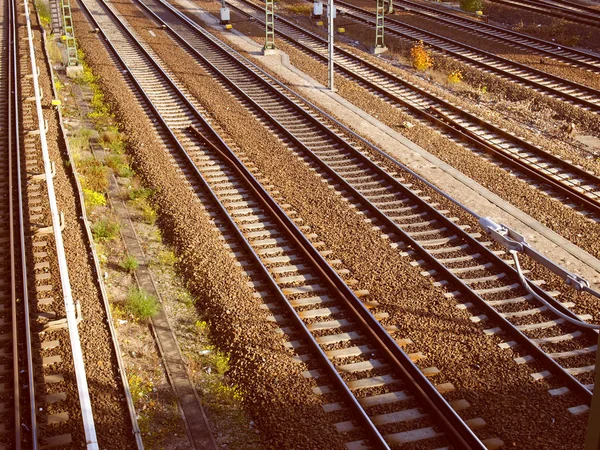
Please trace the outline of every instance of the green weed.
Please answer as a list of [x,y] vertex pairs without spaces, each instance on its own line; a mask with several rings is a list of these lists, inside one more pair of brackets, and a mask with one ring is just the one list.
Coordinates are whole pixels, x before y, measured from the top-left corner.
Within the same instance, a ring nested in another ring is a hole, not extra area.
[[168,266],[173,266],[177,262],[177,258],[173,251],[167,250],[163,250],[158,253],[158,261],[161,265]]
[[118,176],[126,178],[132,177],[134,174],[132,170],[127,162],[123,156],[119,154],[112,154],[106,156],[104,160],[107,166],[111,168]]
[[106,206],[107,202],[106,201],[106,197],[102,193],[94,191],[93,190],[84,188],[83,190],[84,200],[86,210],[91,211],[98,206]]
[[154,386],[151,381],[145,380],[136,374],[131,374],[128,378],[129,386],[131,393],[133,401],[137,402],[143,399],[151,393],[153,392]]
[[92,226],[92,233],[95,240],[101,241],[107,241],[114,240],[120,232],[120,227],[118,223],[114,222],[105,219],[101,219]]
[[77,168],[81,176],[81,180],[83,187],[98,192],[107,192],[108,188],[108,177],[107,168],[99,161],[93,157],[87,157],[80,160],[77,164]]
[[125,306],[126,310],[135,317],[138,321],[146,321],[155,316],[158,312],[158,302],[155,297],[138,288],[133,288],[129,291]]
[[139,267],[139,263],[135,257],[131,255],[128,255],[123,258],[119,264],[119,267],[125,271],[131,274]]
[[35,6],[43,26],[47,26],[50,23],[51,17],[48,5],[45,3],[41,1],[35,1]]
[[153,193],[153,189],[143,188],[137,188],[129,190],[129,199],[131,200],[144,199],[144,200],[149,198]]

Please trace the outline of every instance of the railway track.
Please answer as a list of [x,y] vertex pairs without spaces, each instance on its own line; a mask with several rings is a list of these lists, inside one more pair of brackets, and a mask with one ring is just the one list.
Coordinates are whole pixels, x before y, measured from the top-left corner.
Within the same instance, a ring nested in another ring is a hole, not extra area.
[[470,34],[476,37],[482,37],[515,48],[525,50],[529,53],[539,55],[552,60],[556,60],[577,68],[584,70],[600,73],[600,56],[578,49],[561,45],[517,32],[512,30],[473,19],[448,11],[421,3],[414,2],[409,0],[395,0],[394,4],[396,8],[400,8],[412,14]]
[[[313,367],[305,374],[318,379],[318,392],[330,401],[327,408],[347,419],[338,423],[338,431],[347,433],[356,440],[349,443],[350,448],[360,448],[366,442],[379,449],[408,442],[425,441],[437,446],[451,442],[462,448],[484,448],[468,427],[444,400],[439,393],[358,298],[368,293],[352,291],[332,267],[340,263],[325,258],[317,249],[320,245],[313,235],[306,236],[290,217],[294,214],[284,211],[205,120],[200,111],[159,64],[160,59],[136,39],[124,22],[103,1],[83,0],[82,4],[94,24],[106,38],[119,61],[131,76],[131,81],[161,124],[159,134],[170,138],[168,149],[175,163],[186,177],[213,218],[215,225],[224,235],[225,244],[233,251],[249,276],[255,289],[273,313],[272,320],[278,323],[280,332],[288,335],[288,345],[299,350],[298,358]],[[434,417],[429,418],[414,406],[421,406]]]
[[0,333],[0,350],[4,364],[0,369],[0,382],[4,387],[0,397],[1,402],[0,419],[0,446],[20,448],[22,437],[21,422],[22,418],[21,403],[21,396],[31,395],[31,391],[21,393],[19,372],[22,365],[27,368],[28,359],[19,357],[20,344],[24,335],[19,323],[24,320],[23,313],[17,310],[17,299],[22,297],[21,285],[21,275],[18,270],[22,263],[19,248],[19,220],[13,216],[17,209],[14,204],[17,200],[15,187],[17,183],[14,179],[17,174],[13,165],[13,152],[18,156],[18,115],[14,112],[20,102],[15,87],[16,74],[15,69],[18,62],[16,54],[16,26],[13,20],[13,3],[2,0],[0,8],[0,30],[4,44],[0,50],[0,91],[6,100],[6,107],[0,111],[0,145],[3,149],[0,162],[1,173],[0,218],[1,227],[0,250],[4,256],[0,268],[0,312],[1,316]]
[[[531,180],[531,184],[550,191],[554,197],[562,198],[564,204],[574,204],[597,217],[600,212],[600,179],[593,174],[557,157],[501,128],[489,123],[461,108],[389,72],[382,66],[371,63],[344,49],[336,46],[335,53],[337,70],[350,80],[357,83],[395,107],[403,110],[424,123],[431,125],[450,138],[462,141],[468,148],[493,157],[509,171],[517,171],[521,177]],[[327,42],[322,38],[301,28],[288,20],[278,16],[279,36],[300,50],[325,64],[328,59]],[[228,4],[238,12],[264,25],[262,8],[247,0],[229,0]]]
[[[502,79],[510,81],[544,94],[552,98],[556,98],[583,109],[596,113],[600,113],[600,91],[530,67],[443,36],[406,24],[387,15],[386,22],[386,35],[413,42],[422,41],[431,48],[440,53],[463,62],[470,66],[498,76]],[[358,23],[375,27],[376,13],[340,0],[337,4],[338,11],[348,18]]]
[[0,413],[0,444],[7,448],[49,448],[87,443],[87,449],[97,449],[93,419],[85,414],[87,390],[85,372],[69,367],[73,359],[81,358],[74,347],[78,342],[78,335],[66,330],[67,319],[61,319],[65,308],[64,298],[70,295],[69,275],[63,271],[64,257],[60,225],[54,218],[58,219],[52,176],[52,165],[48,156],[45,127],[33,40],[33,32],[29,17],[30,6],[28,2],[5,0],[1,2],[3,42],[0,81],[9,106],[2,111],[2,145],[5,150],[2,156],[2,235],[0,239],[6,262],[0,268],[3,272],[0,296],[0,313],[3,317],[0,333],[3,361],[9,363],[1,366],[0,379],[5,387],[1,394],[2,406]]
[[589,26],[600,27],[600,11],[577,3],[564,0],[521,0],[517,1],[511,0],[491,0],[494,2],[521,9],[525,9],[534,12],[570,20],[576,23],[584,24]]
[[[517,273],[510,263],[498,257],[497,253],[488,249],[489,242],[477,240],[479,233],[469,233],[453,219],[446,217],[420,197],[419,192],[404,184],[365,155],[363,148],[374,150],[379,157],[383,154],[320,110],[321,121],[314,117],[314,105],[301,108],[302,99],[269,76],[168,4],[159,0],[146,0],[138,3],[194,55],[198,63],[225,83],[242,102],[253,106],[251,110],[279,130],[281,139],[290,141],[298,147],[303,158],[316,166],[344,196],[380,227],[386,238],[411,248],[416,259],[434,268],[423,273],[443,278],[440,283],[459,287],[452,295],[464,295],[466,307],[486,312],[472,317],[474,321],[496,321],[503,327],[492,327],[486,332],[495,333],[506,327],[516,341],[509,341],[526,353],[525,363],[534,358],[547,364],[551,371],[533,374],[534,378],[547,376],[553,371],[588,404],[591,396],[589,383],[583,383],[577,378],[588,379],[593,369],[596,334],[586,329],[571,333],[570,325],[565,325],[565,320],[551,316],[544,305],[537,304],[522,288],[514,277]],[[571,304],[563,304],[555,299],[559,292],[544,292],[539,286],[543,280],[528,282],[547,302],[566,315],[577,318],[568,308]],[[570,348],[578,347],[578,352],[562,351],[560,344],[569,341]],[[394,161],[394,171],[399,166],[413,175],[410,171]]]
[[[523,355],[515,363],[526,363],[534,359],[548,369],[531,375],[535,380],[555,375],[565,386],[552,392],[557,395],[573,394],[571,413],[585,411],[591,398],[590,381],[594,363],[596,335],[585,328],[581,330],[555,315],[526,292],[519,283],[515,269],[502,256],[504,252],[495,250],[476,232],[471,233],[454,218],[444,216],[447,211],[435,209],[437,205],[428,203],[429,197],[394,173],[381,167],[390,162],[428,190],[436,189],[379,151],[325,114],[306,102],[166,3],[147,0],[138,4],[146,11],[195,57],[199,64],[216,77],[244,104],[309,164],[381,231],[383,238],[389,239],[393,247],[403,250],[402,255],[414,259],[415,265],[423,265],[423,276],[434,276],[460,303],[460,307],[473,312],[472,321],[486,323],[485,334],[507,333],[501,348],[513,348]],[[529,280],[528,284],[548,303],[566,315],[577,318],[568,308],[573,305],[560,302],[559,292],[545,292],[541,287],[543,280]],[[259,224],[259,234],[252,238],[244,231],[244,237],[263,242],[269,258],[277,258],[286,248]],[[302,268],[295,267],[284,274],[287,281],[301,283],[307,282]],[[260,213],[242,197],[233,199],[257,220],[261,221]],[[100,20],[106,16],[103,4],[95,2],[99,10],[89,12]],[[176,122],[184,125],[189,139],[198,136],[183,119]],[[220,168],[214,168],[216,180],[227,181],[227,168],[222,176]],[[111,42],[125,46],[121,51],[128,52],[125,40],[112,38]],[[286,265],[292,260],[283,259],[280,263]],[[314,302],[323,303],[320,296]],[[159,61],[153,54],[152,60]]]

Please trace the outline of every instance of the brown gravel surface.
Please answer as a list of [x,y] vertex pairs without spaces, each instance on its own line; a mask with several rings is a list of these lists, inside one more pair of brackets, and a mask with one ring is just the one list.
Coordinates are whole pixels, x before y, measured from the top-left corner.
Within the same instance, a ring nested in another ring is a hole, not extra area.
[[[503,57],[539,70],[595,88],[600,90],[600,76],[596,73],[572,67],[562,62],[535,55],[528,54],[525,50],[515,48],[492,40],[484,36],[474,35],[429,19],[424,16],[398,10],[398,12],[391,17],[395,20],[426,30]],[[362,0],[349,0],[349,3],[374,11],[374,3]]]
[[[375,97],[365,89],[337,75],[336,86],[340,95],[412,141],[519,208],[549,228],[565,237],[578,246],[596,257],[600,257],[599,239],[594,238],[598,233],[598,226],[578,213],[538,190],[525,181],[513,176],[507,176],[507,171],[478,156],[469,150],[447,139],[427,126],[417,123],[415,127],[406,130],[402,125],[406,120],[416,124],[414,119],[383,101]],[[590,159],[573,152],[565,142],[551,141],[544,136],[525,131],[510,120],[506,120],[501,124],[510,131],[517,131],[533,143],[584,166],[587,169],[600,173],[600,168],[596,159]],[[289,55],[292,64],[322,83],[326,84],[326,67],[287,44],[279,39],[277,46]],[[251,36],[256,36],[256,26],[249,23],[237,23],[236,29]],[[489,118],[495,114],[483,108],[475,108],[479,115]],[[454,98],[459,105],[466,106],[466,102]],[[206,2],[196,2],[202,7],[206,6]],[[261,38],[256,38],[257,42],[261,43]],[[336,115],[335,110],[330,113]]]
[[[480,331],[482,326],[472,324],[468,319],[469,313],[456,309],[454,300],[444,298],[443,291],[418,274],[421,269],[413,267],[374,232],[367,223],[332,192],[323,181],[259,123],[210,77],[200,76],[202,69],[146,19],[134,20],[132,24],[196,98],[213,116],[229,138],[235,141],[261,172],[267,175],[286,202],[291,205],[343,263],[358,281],[355,289],[370,289],[371,295],[367,298],[381,302],[381,310],[391,313],[390,323],[400,326],[402,336],[411,338],[414,343],[407,351],[423,351],[428,358],[420,363],[421,367],[435,366],[441,369],[441,374],[435,379],[435,383],[452,382],[457,390],[447,396],[451,399],[466,398],[473,406],[464,412],[465,418],[483,416],[489,425],[479,432],[482,437],[500,436],[507,444],[525,448],[579,448],[583,440],[586,419],[569,415],[565,408],[579,402],[574,397],[552,398],[545,391],[553,385],[546,381],[534,383],[529,373],[542,369],[533,365],[518,366],[510,359],[515,356],[513,351],[500,351],[496,344],[501,340],[496,336],[486,336]],[[128,18],[138,14],[125,2],[115,4]],[[151,27],[158,37],[152,38],[141,30]]]
[[[131,424],[110,333],[94,267],[92,263],[86,234],[81,218],[81,209],[75,181],[72,172],[60,162],[67,159],[65,143],[60,131],[56,112],[50,107],[52,89],[49,69],[44,62],[45,56],[41,46],[41,34],[39,30],[36,15],[31,15],[35,33],[36,58],[41,72],[40,86],[44,93],[43,103],[48,124],[47,142],[51,160],[56,161],[56,174],[54,184],[58,207],[65,217],[65,227],[62,233],[73,295],[81,304],[83,320],[79,325],[79,330],[98,441],[102,448],[135,448]],[[64,373],[66,380],[75,376],[72,367],[72,357],[66,334],[61,334],[64,363],[58,373]],[[70,422],[80,420],[77,390],[73,389],[67,392],[67,400],[70,404],[69,410]],[[84,441],[83,429],[73,435],[73,445]],[[64,304],[60,301],[55,301],[56,308],[58,316],[64,313]],[[59,285],[57,268],[53,273],[56,285]],[[49,332],[42,339],[53,339],[54,333]],[[53,411],[51,405],[48,410]]]
[[156,208],[160,211],[160,224],[165,236],[173,245],[182,261],[180,268],[191,292],[204,300],[198,306],[209,320],[213,341],[231,357],[230,379],[243,391],[244,402],[250,410],[261,432],[274,448],[343,448],[308,383],[300,374],[303,366],[293,362],[280,337],[274,333],[251,289],[246,285],[247,279],[229,256],[207,214],[185,183],[174,181],[180,179],[151,124],[97,37],[89,33],[91,27],[76,7],[74,17],[80,44],[88,56],[88,63],[100,77],[100,82],[107,99],[115,108],[115,114],[129,138],[129,146],[136,171],[145,180],[145,184],[156,189],[154,199]]

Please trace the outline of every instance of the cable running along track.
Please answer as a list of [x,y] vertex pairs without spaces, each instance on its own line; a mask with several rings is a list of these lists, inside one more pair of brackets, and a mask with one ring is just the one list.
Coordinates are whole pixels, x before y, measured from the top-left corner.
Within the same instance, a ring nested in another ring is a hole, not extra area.
[[[335,47],[336,68],[343,76],[359,84],[390,104],[433,126],[442,133],[465,143],[467,148],[490,155],[513,171],[520,173],[521,178],[529,179],[538,188],[552,192],[553,197],[558,198],[565,204],[575,203],[580,211],[600,216],[600,178],[578,166],[573,165],[521,138],[476,116],[461,108],[387,71],[385,67],[370,62],[340,47]],[[322,38],[301,28],[288,20],[277,16],[280,38],[326,65],[328,59],[327,42]],[[247,0],[230,0],[228,4],[242,14],[264,24],[262,10],[259,6]]]

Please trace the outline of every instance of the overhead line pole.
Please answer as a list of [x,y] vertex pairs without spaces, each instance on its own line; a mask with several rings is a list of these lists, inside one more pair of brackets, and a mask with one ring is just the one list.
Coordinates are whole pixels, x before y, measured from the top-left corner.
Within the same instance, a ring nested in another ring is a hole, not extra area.
[[334,18],[335,14],[333,0],[328,0],[328,43],[329,61],[328,65],[329,73],[329,88],[332,92],[335,91],[334,84]]

